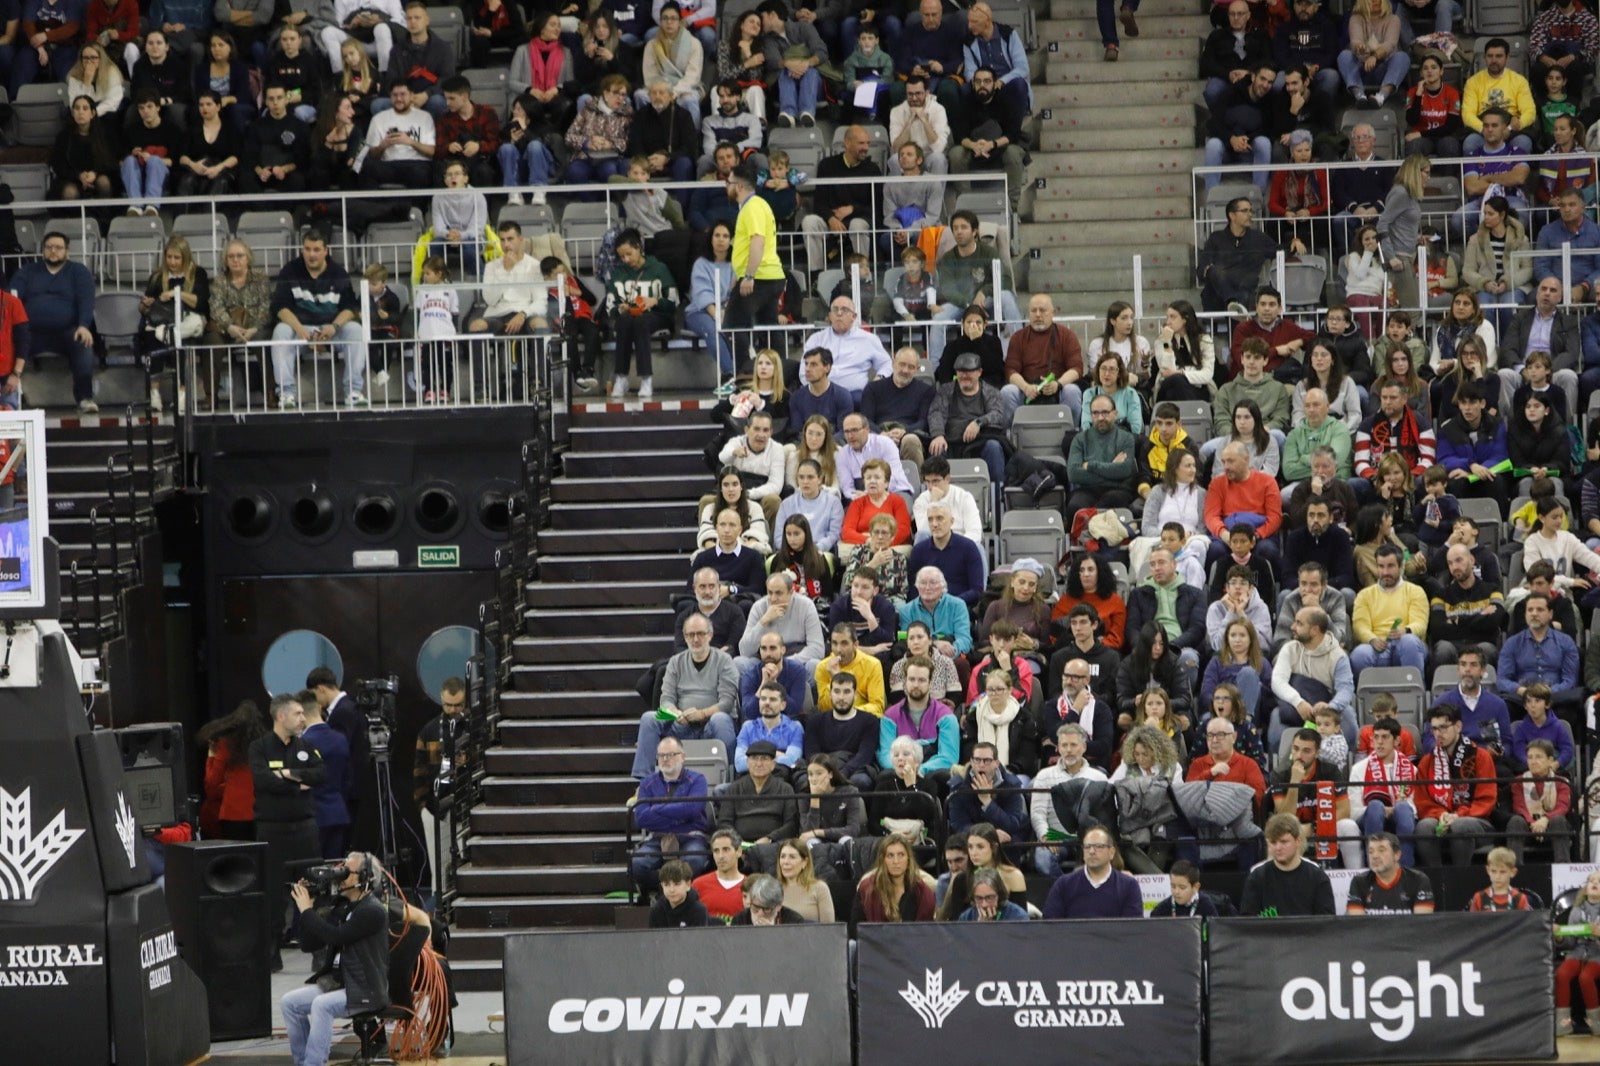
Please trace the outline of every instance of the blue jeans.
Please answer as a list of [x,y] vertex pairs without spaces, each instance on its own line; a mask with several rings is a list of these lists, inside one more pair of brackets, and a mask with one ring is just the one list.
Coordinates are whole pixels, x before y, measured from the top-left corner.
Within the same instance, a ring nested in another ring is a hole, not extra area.
[[[1257,136],[1251,140],[1249,152],[1236,152],[1222,139],[1214,137],[1207,139],[1204,151],[1204,162],[1207,167],[1216,167],[1234,163],[1250,162],[1261,168],[1271,161],[1271,141],[1265,136]],[[1267,174],[1265,170],[1258,170],[1252,173],[1251,182],[1264,190],[1267,184]],[[1205,183],[1208,190],[1219,184],[1224,176],[1215,172],[1206,174]]]
[[121,166],[121,175],[128,199],[145,200],[149,206],[162,197],[170,171],[170,163],[164,158],[150,156],[142,165],[135,156],[130,154],[123,159]]
[[803,114],[815,115],[821,86],[821,78],[815,67],[809,69],[797,80],[785,70],[778,74],[780,113],[796,117]]
[[654,772],[657,746],[663,737],[669,736],[684,740],[714,739],[722,742],[731,761],[736,741],[736,730],[732,719],[725,713],[717,711],[704,723],[691,725],[680,722],[664,722],[657,719],[655,710],[641,714],[638,736],[638,745],[631,775],[641,780]]
[[1414,809],[1407,803],[1394,804],[1392,817],[1386,817],[1383,802],[1379,799],[1373,799],[1366,806],[1360,818],[1361,831],[1364,838],[1389,829],[1400,837],[1400,859],[1402,866],[1415,866],[1415,846],[1409,835],[1415,832],[1416,816]]
[[1427,648],[1423,641],[1414,634],[1407,633],[1395,641],[1390,642],[1383,652],[1374,651],[1370,643],[1361,643],[1351,650],[1349,657],[1352,673],[1357,679],[1364,669],[1371,666],[1409,666],[1421,671],[1426,666]]
[[[1270,758],[1275,758],[1283,734],[1286,730],[1304,728],[1315,728],[1315,721],[1302,719],[1297,708],[1280,701],[1276,701],[1276,713],[1269,719],[1267,735],[1267,751]],[[1341,730],[1351,751],[1356,748],[1359,730],[1354,708],[1341,709]]]
[[[648,897],[657,891],[660,883],[659,874],[663,859],[659,840],[652,835],[641,841],[636,847],[630,863],[630,875],[643,894]],[[704,836],[697,835],[679,836],[679,858],[689,865],[692,875],[697,877],[706,872],[711,866],[708,844]]]
[[[1056,402],[1067,407],[1071,413],[1071,426],[1077,427],[1081,418],[1082,392],[1078,385],[1070,384],[1062,387],[1057,395]],[[1016,411],[1026,404],[1026,399],[1021,389],[1011,383],[1001,388],[1001,397],[1005,418],[1008,425],[1012,422]],[[1050,404],[1051,400],[1047,397],[1034,402],[1038,404]]]
[[[1115,0],[1096,0],[1096,14],[1103,47],[1120,44],[1117,30],[1116,10],[1117,5]],[[1131,12],[1137,11],[1140,0],[1122,0],[1121,7]]]
[[732,375],[735,368],[731,348],[722,337],[717,320],[702,308],[692,308],[685,312],[685,325],[704,341],[708,350],[716,353],[720,370],[723,376]]
[[[54,353],[66,356],[72,377],[74,400],[79,402],[93,398],[93,376],[96,364],[96,357],[92,346],[79,343],[74,337],[74,326],[58,330],[45,329],[34,323],[30,335],[31,359],[37,359],[41,354]],[[13,406],[12,402],[3,406]]]
[[[15,47],[13,62],[2,65],[11,71],[9,81],[11,99],[15,99],[20,88],[34,81],[41,69],[36,50],[24,44],[20,47]],[[47,45],[48,67],[52,81],[65,82],[71,70],[76,64],[80,47],[75,44]]]
[[329,1056],[335,1018],[348,1016],[346,989],[323,993],[315,984],[296,987],[282,997],[281,1004],[292,1060],[298,1066],[325,1066]]
[[990,479],[993,484],[999,485],[1004,483],[1006,458],[1003,446],[996,439],[983,440],[980,450],[980,455],[988,467]]
[[[299,340],[290,326],[281,322],[274,326],[272,337],[272,357],[273,369],[280,398],[297,398],[298,361],[305,342]],[[336,332],[331,343],[344,365],[346,398],[364,392],[367,357],[361,343],[363,337],[361,328],[354,320],[340,327]]]
[[[609,181],[610,177],[625,172],[628,164],[621,156],[607,159],[597,160],[573,158],[567,165],[564,184],[570,185],[603,183]],[[582,194],[580,198],[591,201],[601,199],[600,195],[595,193]]]
[[533,140],[520,147],[507,143],[501,145],[497,152],[497,157],[501,170],[503,184],[508,187],[526,186],[545,186],[549,184],[554,162],[549,150],[541,141]]
[[1345,85],[1351,88],[1386,85],[1396,88],[1402,86],[1409,71],[1410,57],[1408,52],[1397,51],[1377,64],[1370,73],[1366,71],[1362,60],[1356,57],[1351,50],[1343,50],[1337,56],[1337,64]]

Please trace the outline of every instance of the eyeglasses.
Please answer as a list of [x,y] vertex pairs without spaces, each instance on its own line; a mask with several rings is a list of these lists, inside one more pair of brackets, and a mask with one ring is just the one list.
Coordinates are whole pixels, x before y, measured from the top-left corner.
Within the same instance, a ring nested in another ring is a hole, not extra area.
[[853,309],[842,307],[835,307],[830,309],[832,314],[841,315],[854,315],[855,313]]
[[1082,680],[1089,680],[1090,675],[1086,673],[1072,673],[1068,672],[1063,675],[1065,679]]
[[974,765],[990,765],[998,762],[997,758],[973,756],[970,760]]
[[998,902],[999,896],[995,893],[974,893],[971,898],[974,903],[991,903]]
[[1234,736],[1234,733],[1230,732],[1215,732],[1209,731],[1205,734],[1207,739],[1219,739],[1228,738]]
[[661,762],[684,758],[684,752],[674,752],[658,753],[656,761]]
[[1085,843],[1081,845],[1083,851],[1091,851],[1109,850],[1114,846],[1108,843]]

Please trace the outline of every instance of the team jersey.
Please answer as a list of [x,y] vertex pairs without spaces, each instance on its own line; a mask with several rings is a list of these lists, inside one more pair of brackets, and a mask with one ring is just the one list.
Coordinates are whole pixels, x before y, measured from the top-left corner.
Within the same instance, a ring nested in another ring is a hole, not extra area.
[[1349,886],[1346,912],[1350,914],[1414,914],[1419,907],[1425,912],[1433,912],[1434,898],[1428,877],[1417,870],[1402,867],[1398,869],[1391,882],[1385,884],[1372,870],[1364,871],[1352,879]]

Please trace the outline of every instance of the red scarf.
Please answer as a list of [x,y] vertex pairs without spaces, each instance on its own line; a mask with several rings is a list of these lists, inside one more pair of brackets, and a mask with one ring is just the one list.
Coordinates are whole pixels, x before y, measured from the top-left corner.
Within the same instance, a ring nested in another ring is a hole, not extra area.
[[1369,460],[1375,470],[1379,461],[1392,451],[1398,451],[1414,473],[1421,458],[1421,433],[1415,413],[1408,403],[1402,414],[1397,427],[1393,427],[1387,418],[1380,416],[1371,430]]
[[1320,861],[1328,861],[1337,857],[1337,841],[1336,787],[1332,782],[1316,781],[1315,786],[1315,797],[1314,806],[1315,816],[1314,829],[1316,858]]
[[[1375,798],[1382,798],[1388,805],[1393,806],[1409,795],[1409,789],[1396,787],[1386,783],[1389,779],[1387,770],[1375,754],[1366,759],[1365,783],[1361,801],[1364,806]],[[1395,757],[1395,772],[1393,780],[1397,782],[1415,781],[1416,772],[1414,765],[1407,759],[1397,753]]]
[[1436,747],[1432,757],[1432,777],[1428,789],[1435,802],[1445,810],[1453,812],[1468,805],[1472,799],[1473,783],[1464,780],[1476,767],[1476,746],[1463,736],[1458,742],[1453,753],[1446,759]]
[[528,49],[531,87],[544,91],[555,89],[559,84],[564,55],[564,50],[559,38],[552,42],[547,42],[536,36],[529,42]]

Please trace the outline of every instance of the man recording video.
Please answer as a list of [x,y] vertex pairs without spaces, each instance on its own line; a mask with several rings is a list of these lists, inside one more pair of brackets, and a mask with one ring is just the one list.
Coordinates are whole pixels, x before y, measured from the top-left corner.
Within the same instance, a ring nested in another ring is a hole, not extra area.
[[425,724],[418,733],[413,763],[413,793],[424,832],[427,860],[432,875],[431,882],[436,893],[444,889],[442,871],[435,868],[445,856],[437,849],[441,823],[449,830],[451,814],[448,799],[452,787],[462,771],[462,760],[466,753],[466,684],[460,677],[449,677],[441,684],[440,701],[442,713]]
[[335,1018],[382,1010],[389,1002],[388,911],[375,894],[381,883],[381,868],[369,853],[353,852],[347,856],[342,867],[314,868],[311,875],[328,875],[318,886],[338,894],[331,904],[315,907],[311,890],[306,881],[296,882],[289,891],[300,914],[300,941],[303,950],[332,949],[328,960],[307,984],[285,994],[280,1002],[295,1066],[325,1066],[329,1056]]
[[252,743],[247,756],[254,784],[256,839],[267,844],[267,894],[274,972],[282,970],[280,947],[285,920],[283,888],[287,881],[287,863],[320,858],[318,830],[313,816],[312,789],[326,780],[326,770],[318,751],[299,736],[305,729],[304,708],[294,696],[276,696],[268,707],[273,729]]

